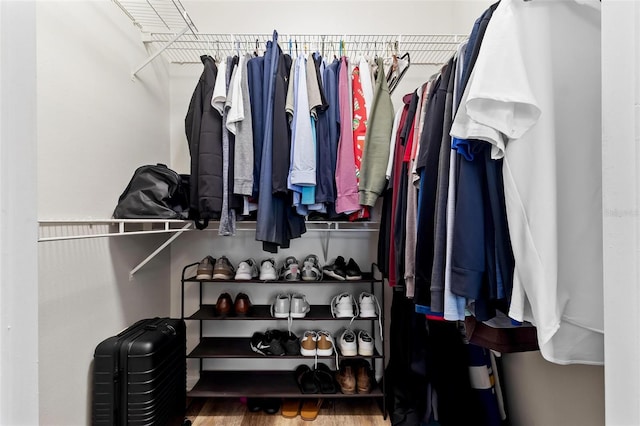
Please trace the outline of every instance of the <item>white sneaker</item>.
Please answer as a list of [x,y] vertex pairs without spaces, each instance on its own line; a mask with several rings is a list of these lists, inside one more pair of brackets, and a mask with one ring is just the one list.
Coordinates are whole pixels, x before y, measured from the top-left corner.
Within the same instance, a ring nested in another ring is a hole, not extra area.
[[238,265],[235,276],[235,280],[249,280],[258,278],[259,274],[257,264],[255,260],[251,258],[243,261]]
[[359,314],[361,318],[374,318],[379,316],[380,310],[380,306],[374,294],[363,292],[359,296],[358,300],[359,308]]
[[316,356],[317,352],[317,335],[315,331],[305,331],[303,336],[300,340],[300,352],[302,356]]
[[[352,295],[348,293],[341,293],[333,298],[331,302],[331,313],[334,318],[353,318],[358,315],[357,310],[357,305]],[[354,306],[356,310],[354,315]]]
[[277,273],[275,267],[275,261],[273,258],[269,258],[262,261],[260,270],[259,279],[262,280],[277,280]]
[[328,331],[317,331],[317,356],[331,356],[333,353],[335,344],[333,339],[331,335]]
[[271,313],[272,317],[277,318],[289,318],[290,313],[291,299],[291,295],[282,294],[277,295],[275,300],[271,306]]
[[373,339],[370,334],[363,330],[360,330],[357,335],[358,345],[357,343],[358,349],[358,355],[365,356],[374,356],[374,343]]
[[291,318],[304,318],[310,309],[310,305],[307,301],[305,296],[301,294],[293,294],[291,297],[290,314]]
[[311,254],[304,259],[303,266],[301,273],[302,280],[309,281],[314,281],[322,279],[322,271],[319,265],[318,256]]
[[355,334],[351,329],[346,329],[341,335],[338,341],[338,347],[343,357],[344,356],[356,356],[358,353],[356,338]]
[[285,260],[282,267],[282,271],[281,276],[286,281],[300,281],[300,270],[298,262],[296,258],[292,256],[288,256]]

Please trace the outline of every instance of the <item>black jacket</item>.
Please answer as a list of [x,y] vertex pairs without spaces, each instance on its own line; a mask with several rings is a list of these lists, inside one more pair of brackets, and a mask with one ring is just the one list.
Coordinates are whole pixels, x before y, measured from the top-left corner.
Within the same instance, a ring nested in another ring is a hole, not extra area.
[[222,116],[210,105],[217,73],[217,68],[213,59],[209,56],[201,56],[204,68],[193,94],[185,120],[185,130],[191,157],[190,190],[190,218],[196,220],[219,219],[222,208],[222,167],[223,163],[222,150]]

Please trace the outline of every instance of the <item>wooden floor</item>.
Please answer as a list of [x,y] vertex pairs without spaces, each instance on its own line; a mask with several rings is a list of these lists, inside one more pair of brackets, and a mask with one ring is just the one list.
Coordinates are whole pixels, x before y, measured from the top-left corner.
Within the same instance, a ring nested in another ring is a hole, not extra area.
[[388,419],[384,420],[380,408],[374,399],[365,398],[349,399],[325,399],[316,421],[304,421],[299,416],[292,419],[283,417],[280,413],[271,415],[264,412],[249,412],[246,407],[239,399],[225,398],[215,399],[195,399],[190,402],[187,417],[193,422],[191,426],[293,426],[297,425],[340,426],[366,426],[391,425]]

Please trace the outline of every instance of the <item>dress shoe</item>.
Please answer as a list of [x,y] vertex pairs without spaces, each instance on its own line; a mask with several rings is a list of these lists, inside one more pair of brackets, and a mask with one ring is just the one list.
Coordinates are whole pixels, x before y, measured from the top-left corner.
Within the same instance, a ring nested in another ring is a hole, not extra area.
[[335,378],[343,394],[356,394],[356,378],[353,373],[352,365],[344,365],[336,374]]
[[280,410],[281,400],[278,398],[265,398],[263,401],[263,411],[268,414],[276,414]]
[[230,314],[233,306],[233,302],[230,295],[227,293],[222,293],[219,297],[216,304],[215,310],[217,315],[226,315]]
[[371,373],[370,367],[367,361],[363,360],[357,367],[356,379],[357,387],[357,392],[361,394],[366,393],[370,393],[372,388]]
[[239,293],[235,299],[234,306],[234,310],[236,315],[243,316],[250,315],[250,311],[252,306],[252,304],[248,296],[244,293]]

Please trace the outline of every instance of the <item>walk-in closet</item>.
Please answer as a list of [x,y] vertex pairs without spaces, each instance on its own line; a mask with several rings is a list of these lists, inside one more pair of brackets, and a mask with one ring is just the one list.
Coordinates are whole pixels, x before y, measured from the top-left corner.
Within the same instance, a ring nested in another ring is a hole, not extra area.
[[[638,130],[640,123],[640,2],[619,0],[299,1],[103,0],[95,1],[0,1],[0,425],[95,425],[95,347],[142,319],[169,317],[186,325],[186,417],[196,425],[274,424],[521,425],[640,425],[640,351],[638,305]],[[144,165],[167,165],[190,187],[187,216],[114,219],[114,209],[136,170]],[[214,152],[202,152],[201,138],[219,137]]]

